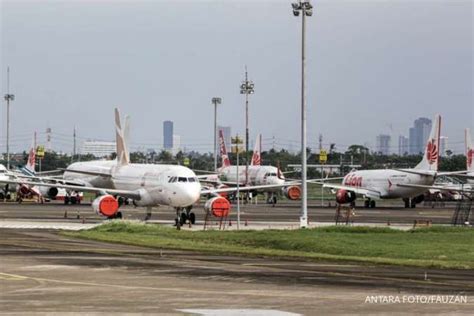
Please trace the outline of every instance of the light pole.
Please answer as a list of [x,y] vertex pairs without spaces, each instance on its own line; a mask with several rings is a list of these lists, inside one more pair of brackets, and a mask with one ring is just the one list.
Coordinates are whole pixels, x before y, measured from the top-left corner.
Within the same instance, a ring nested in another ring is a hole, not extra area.
[[305,80],[305,66],[306,62],[305,51],[305,38],[306,16],[312,16],[313,8],[309,1],[310,0],[299,0],[298,2],[292,3],[293,15],[298,17],[301,11],[302,20],[302,30],[301,67],[301,142],[302,176],[302,206],[300,218],[300,228],[307,228],[307,218],[308,220],[307,211],[307,158],[306,149],[307,145],[306,134],[306,103]]
[[7,94],[4,95],[4,99],[6,100],[7,104],[7,137],[6,141],[7,159],[7,168],[9,171],[10,167],[10,159],[9,140],[9,136],[10,116],[10,101],[14,101],[15,97],[14,95],[9,93],[9,77],[10,71],[8,66],[7,71]]
[[214,105],[214,171],[218,170],[217,169],[217,140],[216,142],[217,136],[217,105],[220,104],[221,104],[222,100],[220,97],[214,97],[212,98],[212,102]]
[[247,66],[246,68],[245,66],[245,79],[242,83],[240,87],[240,93],[245,95],[246,117],[246,141],[245,146],[246,144],[246,163],[245,182],[246,186],[248,183],[248,174],[249,158],[248,153],[249,155],[249,131],[248,124],[249,120],[248,109],[248,98],[249,94],[253,94],[254,92],[254,84],[253,82],[248,80]]

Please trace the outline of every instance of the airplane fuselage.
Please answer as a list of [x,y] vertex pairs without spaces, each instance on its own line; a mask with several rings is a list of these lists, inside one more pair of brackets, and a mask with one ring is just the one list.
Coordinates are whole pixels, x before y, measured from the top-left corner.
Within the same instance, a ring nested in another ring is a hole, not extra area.
[[[175,207],[186,207],[195,203],[200,197],[201,186],[194,172],[188,168],[176,165],[142,164],[130,164],[118,167],[116,161],[90,161],[88,162],[79,162],[71,164],[67,169],[63,176],[65,180],[83,181],[85,185],[104,188],[121,190],[138,191],[141,198],[135,202],[141,206],[169,205]],[[71,172],[72,170],[93,173],[111,174],[110,176],[92,175],[75,172]]]
[[427,190],[423,188],[410,188],[397,186],[397,184],[433,185],[435,180],[434,176],[416,174],[408,173],[396,170],[386,169],[382,170],[364,170],[351,172],[344,177],[342,184],[348,186],[359,187],[381,192],[380,198],[386,199],[405,198],[412,198],[424,193]]
[[[278,176],[279,174],[278,168],[271,166],[248,166],[248,185],[252,186],[265,185],[282,185],[285,181],[283,176],[280,172],[280,177]],[[223,167],[218,170],[219,175],[219,179],[223,181],[227,181],[235,183],[239,182],[240,185],[245,185],[246,177],[246,166],[244,165],[237,166],[229,166]],[[281,188],[276,188],[272,189],[265,189],[265,192],[271,192],[281,190]],[[238,177],[237,174],[237,168],[238,170]]]

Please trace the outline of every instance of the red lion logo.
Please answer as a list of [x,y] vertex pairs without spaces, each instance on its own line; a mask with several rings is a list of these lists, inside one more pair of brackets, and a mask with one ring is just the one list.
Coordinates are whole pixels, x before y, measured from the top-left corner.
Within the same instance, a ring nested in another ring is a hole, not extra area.
[[434,139],[433,139],[427,144],[426,157],[430,165],[436,162],[438,158],[438,153],[437,146]]
[[468,168],[470,168],[474,159],[474,149],[470,148],[469,148],[467,152],[467,164]]

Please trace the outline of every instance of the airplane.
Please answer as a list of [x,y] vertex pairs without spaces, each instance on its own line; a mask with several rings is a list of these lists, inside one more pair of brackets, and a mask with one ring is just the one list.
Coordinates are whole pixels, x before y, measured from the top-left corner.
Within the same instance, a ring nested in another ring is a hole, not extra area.
[[[128,134],[128,116],[124,128],[122,128],[119,110],[115,108],[115,121],[117,156],[116,160],[110,161],[99,161],[77,162],[72,164],[67,168],[62,181],[69,181],[75,184],[68,184],[60,181],[53,183],[51,177],[40,183],[29,180],[0,178],[0,183],[14,184],[35,185],[85,192],[93,192],[98,195],[91,205],[97,214],[109,218],[122,218],[118,197],[131,198],[136,206],[142,206],[147,208],[147,220],[151,215],[151,208],[155,206],[166,205],[173,207],[176,211],[175,223],[178,230],[188,219],[191,223],[195,223],[195,215],[192,211],[192,207],[199,200],[201,195],[210,196],[205,205],[206,211],[215,214],[229,213],[230,209],[230,202],[219,194],[219,193],[236,191],[236,188],[203,188],[196,175],[192,170],[184,166],[160,164],[138,164],[130,162],[127,140]],[[242,191],[266,189],[285,186],[278,184],[243,187],[239,189]]]
[[466,128],[468,129],[465,129],[465,135],[466,157],[466,168],[468,172],[466,175],[468,179],[467,178],[467,182],[474,185],[474,145],[472,141],[471,136],[470,129]]
[[[298,200],[301,196],[301,190],[299,185],[296,185],[294,181],[290,182],[286,182],[283,174],[279,168],[272,166],[267,166],[261,165],[261,135],[257,136],[251,162],[248,168],[248,179],[249,183],[246,183],[246,166],[240,166],[232,165],[228,155],[224,139],[223,131],[219,129],[219,141],[221,160],[221,166],[217,171],[217,175],[205,176],[200,176],[202,182],[208,182],[216,184],[218,188],[222,188],[232,186],[236,186],[238,181],[240,186],[244,186],[277,185],[274,187],[257,190],[249,190],[253,194],[263,193],[267,195],[267,203],[275,205],[277,201],[277,195],[281,193],[287,198],[291,200]],[[237,168],[239,173],[237,178]]]
[[[365,199],[365,208],[375,208],[376,204],[375,200],[384,199],[393,199],[402,198],[405,203],[405,208],[415,208],[417,203],[422,202],[424,197],[423,193],[429,189],[452,190],[448,188],[433,185],[437,176],[444,175],[452,175],[465,173],[465,171],[451,172],[438,172],[439,158],[439,141],[441,125],[441,117],[436,114],[430,135],[428,139],[422,161],[414,169],[382,169],[350,171],[343,179],[341,184],[334,184],[326,183],[322,186],[336,191],[336,200],[338,204],[354,203],[358,195],[362,195]],[[456,191],[466,192],[470,192],[470,190],[459,189]]]

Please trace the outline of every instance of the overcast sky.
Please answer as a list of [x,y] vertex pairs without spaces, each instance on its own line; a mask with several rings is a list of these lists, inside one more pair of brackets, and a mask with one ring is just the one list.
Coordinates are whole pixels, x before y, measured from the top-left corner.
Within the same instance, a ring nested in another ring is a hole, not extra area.
[[[12,105],[11,142],[13,150],[24,150],[30,145],[33,131],[38,131],[41,142],[47,125],[53,129],[53,148],[72,151],[72,126],[77,126],[79,141],[88,138],[114,140],[113,109],[116,105],[131,116],[131,139],[134,147],[153,148],[162,147],[162,121],[174,120],[175,130],[187,150],[212,151],[213,108],[210,99],[216,95],[224,98],[219,110],[219,124],[232,126],[233,133],[243,134],[245,126],[244,98],[238,91],[247,64],[250,79],[255,82],[255,94],[250,97],[250,133],[252,141],[259,131],[264,135],[264,150],[271,148],[273,136],[277,145],[298,149],[300,136],[300,71],[301,19],[292,15],[290,1],[26,1],[1,1],[1,94],[6,93],[6,68],[11,67],[10,92],[17,96]],[[443,116],[442,134],[448,136],[452,150],[463,152],[463,128],[470,127],[474,131],[473,68],[473,3],[469,0],[424,1],[380,0],[364,1],[314,0],[315,12],[307,21],[307,80],[309,145],[316,149],[319,133],[323,133],[324,143],[335,142],[340,150],[353,143],[374,145],[376,135],[382,133],[393,134],[392,151],[398,151],[398,134],[406,135],[415,118],[422,116],[432,118],[437,112]],[[2,102],[0,150],[5,150],[6,119],[5,102]]]

